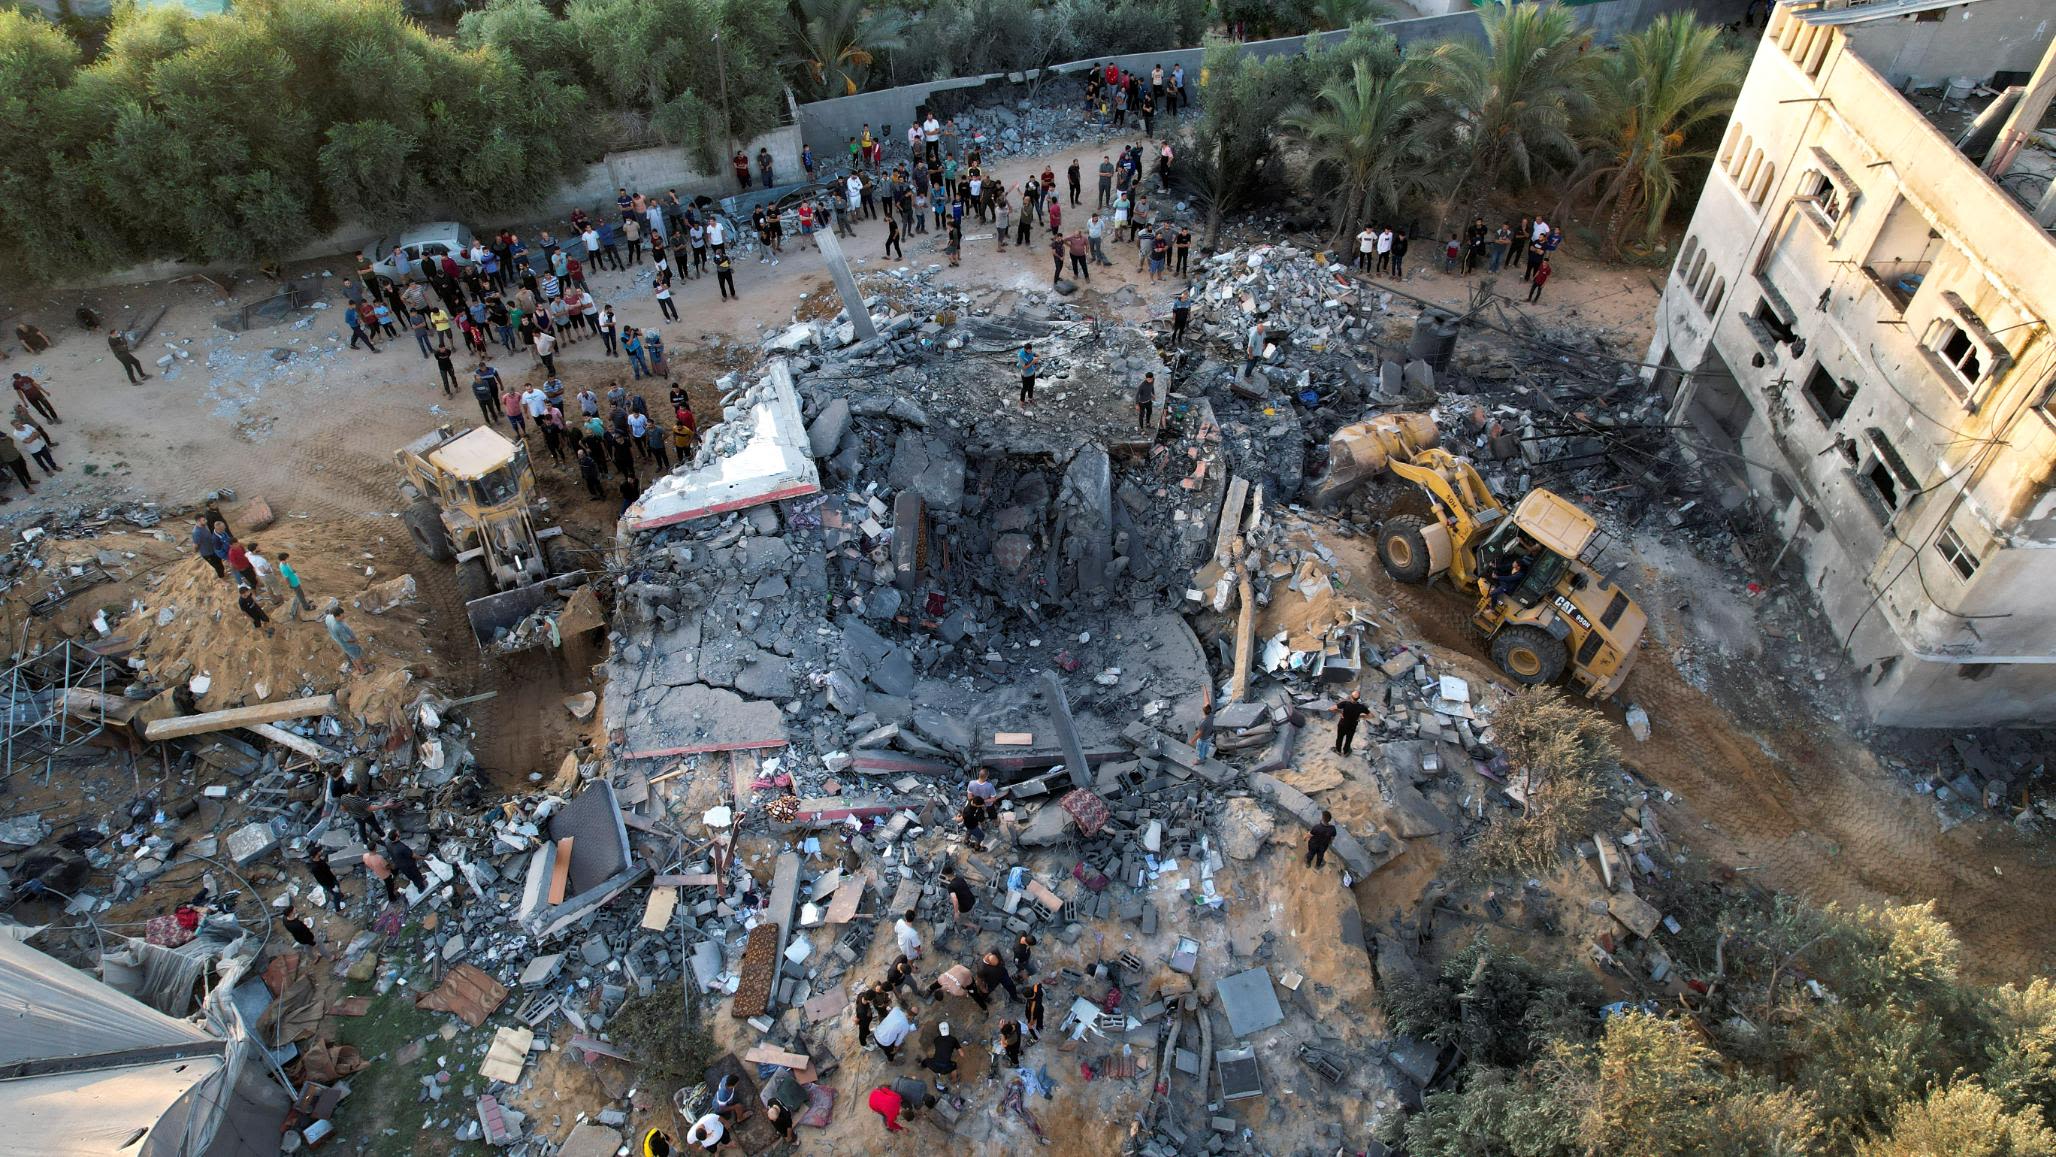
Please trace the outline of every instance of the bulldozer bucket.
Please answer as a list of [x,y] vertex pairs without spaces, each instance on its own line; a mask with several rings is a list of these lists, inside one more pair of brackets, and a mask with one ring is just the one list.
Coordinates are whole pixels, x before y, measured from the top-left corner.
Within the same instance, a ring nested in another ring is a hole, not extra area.
[[546,641],[547,632],[536,632],[517,639],[502,637],[531,613],[553,601],[564,598],[584,581],[583,571],[555,577],[507,591],[471,600],[466,603],[467,614],[475,639],[483,651],[507,653],[528,649]]

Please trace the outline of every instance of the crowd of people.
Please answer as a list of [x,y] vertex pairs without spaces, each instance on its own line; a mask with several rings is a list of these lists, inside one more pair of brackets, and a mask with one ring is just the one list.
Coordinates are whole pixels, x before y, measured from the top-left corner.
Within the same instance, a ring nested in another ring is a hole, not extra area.
[[[1502,222],[1496,230],[1488,228],[1484,218],[1478,215],[1460,234],[1453,231],[1443,245],[1441,269],[1445,274],[1467,276],[1480,271],[1495,273],[1517,262],[1525,262],[1522,281],[1530,286],[1526,300],[1535,303],[1552,272],[1549,259],[1562,242],[1562,234],[1538,214]],[[1411,245],[1405,229],[1388,224],[1367,224],[1356,236],[1354,266],[1364,274],[1406,280],[1405,259]]]

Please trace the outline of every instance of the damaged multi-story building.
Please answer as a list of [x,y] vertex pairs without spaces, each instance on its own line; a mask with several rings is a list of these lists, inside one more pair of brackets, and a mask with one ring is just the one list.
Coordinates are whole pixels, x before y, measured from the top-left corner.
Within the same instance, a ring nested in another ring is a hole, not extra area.
[[1889,725],[2017,724],[2049,718],[2056,699],[2056,395],[2050,316],[2056,309],[2056,207],[2047,134],[2036,134],[2056,85],[2056,13],[2044,0],[1829,0],[1775,6],[1662,295],[1648,362],[1682,440],[1711,475],[1727,475],[1769,522],[1780,561],[1797,561],[1859,679],[1872,719]]

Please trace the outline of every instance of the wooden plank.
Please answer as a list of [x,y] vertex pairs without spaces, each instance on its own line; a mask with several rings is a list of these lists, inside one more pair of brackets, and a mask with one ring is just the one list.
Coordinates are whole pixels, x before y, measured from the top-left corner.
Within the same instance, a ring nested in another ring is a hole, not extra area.
[[862,874],[849,881],[845,881],[837,890],[825,916],[824,923],[828,925],[839,925],[849,923],[855,916],[867,888],[875,882],[875,871],[867,867]]
[[679,901],[679,892],[677,888],[667,887],[654,887],[650,893],[640,925],[644,930],[661,931],[668,927]]
[[789,1052],[770,1045],[758,1045],[744,1054],[742,1058],[748,1064],[771,1064],[799,1070],[811,1067],[812,1059],[805,1054]]
[[992,742],[998,746],[1025,746],[1032,745],[1034,741],[1033,733],[1021,732],[999,732],[994,735]]
[[144,738],[156,741],[260,724],[327,714],[336,709],[335,695],[320,695],[266,704],[228,709],[187,716],[176,716],[152,721],[144,725]]
[[65,688],[61,703],[65,713],[81,720],[122,724],[128,723],[146,701],[129,699],[119,695],[112,695],[80,687]]
[[711,886],[718,882],[719,876],[714,873],[687,873],[683,874],[661,874],[654,877],[653,885],[661,887],[682,887]]
[[245,729],[264,738],[308,757],[321,764],[334,764],[343,762],[345,757],[341,752],[268,723],[246,725]]
[[571,852],[575,837],[566,837],[557,841],[555,858],[553,863],[547,901],[551,905],[561,904],[565,898],[571,861]]

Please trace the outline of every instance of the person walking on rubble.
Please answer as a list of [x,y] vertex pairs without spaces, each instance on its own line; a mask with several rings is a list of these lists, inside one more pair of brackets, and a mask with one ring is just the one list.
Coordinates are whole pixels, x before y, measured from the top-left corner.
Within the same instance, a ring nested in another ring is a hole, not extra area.
[[1156,386],[1153,372],[1147,372],[1142,378],[1136,389],[1134,400],[1138,416],[1138,427],[1146,432],[1151,429],[1155,400]]
[[1353,742],[1360,719],[1369,712],[1370,708],[1361,702],[1361,690],[1353,690],[1348,698],[1335,705],[1332,709],[1338,716],[1333,752],[1346,755],[1351,754]]
[[354,674],[364,656],[364,650],[351,628],[343,622],[344,611],[339,602],[332,602],[330,610],[324,615],[324,627],[331,638],[345,654],[345,670]]
[[385,849],[385,855],[394,868],[402,875],[421,893],[426,893],[428,884],[422,871],[416,854],[410,845],[395,837],[389,841]]
[[1331,812],[1323,809],[1320,821],[1309,829],[1306,846],[1305,866],[1318,869],[1325,867],[1325,854],[1332,845],[1337,833]]

